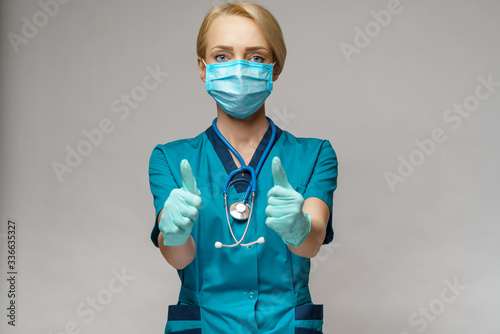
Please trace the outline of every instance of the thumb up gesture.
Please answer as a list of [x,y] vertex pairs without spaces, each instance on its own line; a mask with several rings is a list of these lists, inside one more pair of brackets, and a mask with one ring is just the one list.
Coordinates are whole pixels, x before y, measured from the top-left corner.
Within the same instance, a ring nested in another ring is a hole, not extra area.
[[200,208],[202,203],[201,194],[198,188],[190,165],[188,161],[183,159],[180,166],[182,181],[182,188],[172,190],[164,205],[161,217],[158,226],[163,235],[163,241],[165,246],[177,246],[186,243],[191,233],[194,222],[198,217]]
[[277,234],[281,236],[284,242],[292,247],[296,247],[303,243],[309,234],[311,227],[311,220],[308,214],[303,212],[302,208],[304,201],[302,195],[295,191],[289,183],[286,174],[279,158],[275,157],[272,162],[272,172],[275,186],[268,191],[268,205],[266,209],[266,213],[267,217],[265,222],[267,226],[273,229]]

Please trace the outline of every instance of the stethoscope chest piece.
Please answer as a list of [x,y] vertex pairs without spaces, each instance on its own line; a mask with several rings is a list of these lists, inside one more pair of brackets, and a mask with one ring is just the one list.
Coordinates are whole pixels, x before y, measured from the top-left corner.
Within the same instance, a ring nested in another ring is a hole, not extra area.
[[250,212],[250,205],[246,204],[241,201],[237,202],[235,202],[230,206],[229,211],[230,214],[235,220],[243,222],[245,220],[249,218]]

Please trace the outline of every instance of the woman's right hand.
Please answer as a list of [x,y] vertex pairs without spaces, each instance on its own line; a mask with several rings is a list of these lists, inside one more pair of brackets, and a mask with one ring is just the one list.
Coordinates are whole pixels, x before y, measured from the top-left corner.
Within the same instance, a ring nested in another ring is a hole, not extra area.
[[190,164],[185,158],[181,163],[182,188],[172,190],[164,205],[158,226],[163,235],[163,242],[165,246],[178,246],[187,242],[191,233],[194,222],[198,217],[200,208],[202,204],[201,193],[197,187],[195,179]]

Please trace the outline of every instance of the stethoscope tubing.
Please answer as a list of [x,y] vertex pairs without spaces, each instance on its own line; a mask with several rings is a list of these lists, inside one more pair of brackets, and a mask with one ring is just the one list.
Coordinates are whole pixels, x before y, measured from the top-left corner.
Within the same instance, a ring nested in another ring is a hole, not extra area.
[[[245,170],[249,171],[252,177],[252,181],[248,187],[243,197],[243,202],[246,203],[249,195],[251,191],[256,193],[256,179],[265,161],[265,159],[271,150],[276,137],[276,127],[274,123],[270,118],[266,116],[268,121],[271,126],[272,131],[271,136],[269,143],[261,156],[265,158],[263,159],[261,158],[255,170],[250,166],[247,166],[241,156],[236,150],[229,142],[220,132],[217,126],[217,118],[214,119],[212,125],[214,130],[216,134],[219,138],[232,153],[236,156],[240,163],[242,167],[238,169],[231,172],[226,179],[223,189],[223,194],[226,194],[228,190],[229,181],[236,174]],[[248,167],[252,169],[244,168]]]
[[250,166],[246,166],[246,165],[232,171],[228,176],[223,186],[223,195],[226,195],[228,192],[229,185],[233,177],[237,174],[242,172],[246,170],[251,174],[251,179],[249,187],[254,194],[256,191],[256,171]]
[[[242,157],[219,131],[216,124],[217,118],[215,118],[212,124],[216,134],[229,150],[236,156],[242,166],[229,173],[224,183],[223,188],[224,205],[228,227],[235,243],[231,245],[225,245],[218,241],[214,244],[216,248],[242,246],[247,247],[257,243],[264,243],[265,241],[263,237],[259,237],[258,240],[248,243],[243,244],[242,242],[246,235],[251,221],[257,185],[256,179],[273,145],[276,135],[276,129],[275,125],[270,118],[266,117],[271,126],[272,132],[270,140],[260,159],[256,169],[250,166],[246,165]],[[234,235],[228,213],[228,202],[227,200],[229,187],[235,182],[240,180],[232,180],[235,175],[247,171],[249,172],[251,176],[251,181],[243,180],[250,183],[244,195],[241,203],[246,204],[248,197],[251,191],[252,196],[249,214],[244,232],[242,236],[239,240]]]

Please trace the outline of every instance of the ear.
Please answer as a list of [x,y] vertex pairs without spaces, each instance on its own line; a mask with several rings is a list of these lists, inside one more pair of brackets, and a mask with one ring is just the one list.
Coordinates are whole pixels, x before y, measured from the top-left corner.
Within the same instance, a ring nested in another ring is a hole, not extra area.
[[281,69],[279,67],[275,66],[273,68],[273,82],[277,80],[278,79],[281,72]]
[[206,74],[206,67],[204,63],[203,62],[201,57],[198,57],[197,59],[199,70],[200,77],[203,82],[205,82]]

